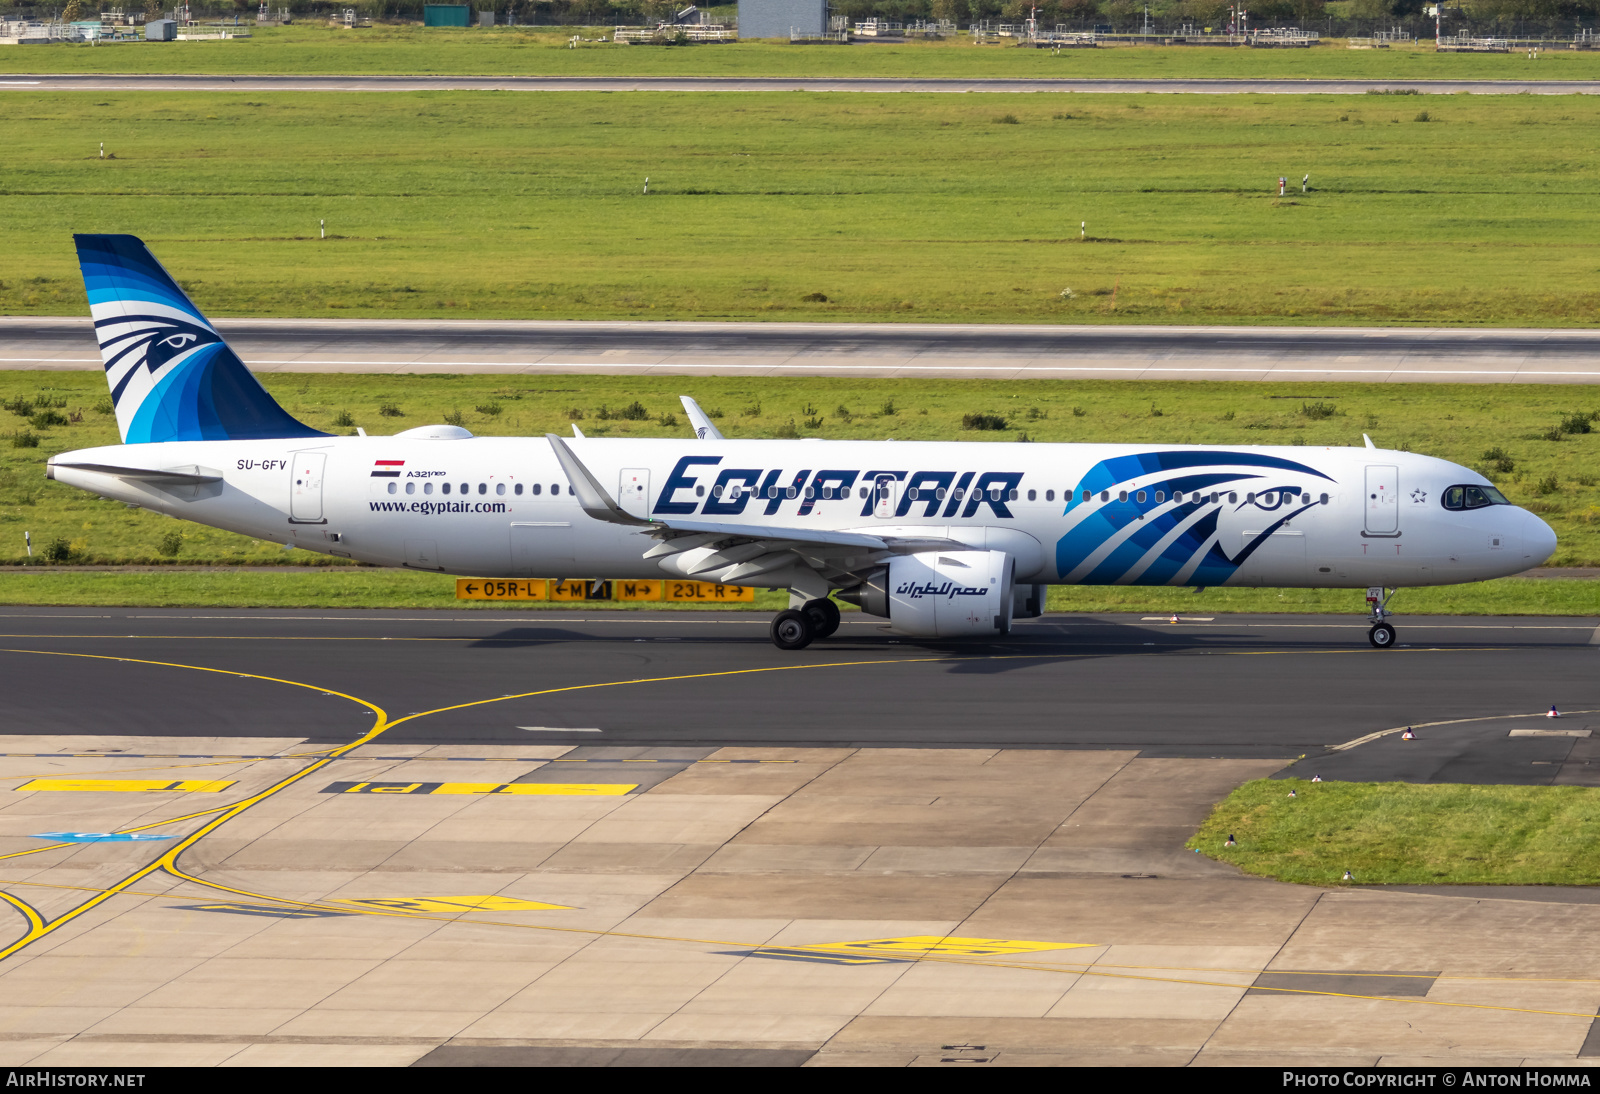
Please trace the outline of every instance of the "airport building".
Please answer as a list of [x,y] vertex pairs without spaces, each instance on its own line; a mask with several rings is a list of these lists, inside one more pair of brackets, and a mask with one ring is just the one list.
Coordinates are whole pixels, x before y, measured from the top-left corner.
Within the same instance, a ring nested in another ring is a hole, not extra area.
[[822,35],[828,28],[828,0],[738,0],[738,30],[740,39],[778,38],[789,39],[791,34]]

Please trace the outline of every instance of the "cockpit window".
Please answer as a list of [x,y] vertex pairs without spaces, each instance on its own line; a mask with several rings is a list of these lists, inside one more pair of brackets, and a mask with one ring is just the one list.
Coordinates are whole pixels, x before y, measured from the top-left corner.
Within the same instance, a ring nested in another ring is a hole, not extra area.
[[1458,485],[1447,488],[1442,495],[1442,506],[1448,510],[1469,510],[1494,505],[1507,505],[1511,504],[1499,490],[1492,486],[1466,485]]

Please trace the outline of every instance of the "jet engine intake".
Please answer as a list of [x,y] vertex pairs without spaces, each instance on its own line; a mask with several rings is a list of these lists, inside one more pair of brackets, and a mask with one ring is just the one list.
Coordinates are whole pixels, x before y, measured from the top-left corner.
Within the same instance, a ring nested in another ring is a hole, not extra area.
[[867,573],[859,586],[839,592],[838,598],[861,608],[865,613],[888,618],[894,632],[913,637],[949,637],[1002,634],[1010,630],[1014,601],[1014,561],[1005,551],[928,551],[891,558],[886,565]]

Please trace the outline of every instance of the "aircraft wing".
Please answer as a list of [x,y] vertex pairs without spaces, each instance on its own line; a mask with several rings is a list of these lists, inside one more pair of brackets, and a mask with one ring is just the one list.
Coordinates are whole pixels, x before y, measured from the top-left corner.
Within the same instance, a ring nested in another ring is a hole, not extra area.
[[712,422],[709,416],[704,412],[693,398],[681,395],[680,400],[698,439],[724,440],[724,436]]
[[696,520],[641,518],[622,510],[565,443],[555,434],[546,435],[574,490],[579,505],[590,518],[631,526],[658,541],[642,557],[663,560],[679,555],[666,568],[687,575],[730,583],[800,563],[820,571],[843,573],[868,565],[887,554],[933,546],[955,546],[950,540],[906,540],[863,533],[789,526],[753,525]]

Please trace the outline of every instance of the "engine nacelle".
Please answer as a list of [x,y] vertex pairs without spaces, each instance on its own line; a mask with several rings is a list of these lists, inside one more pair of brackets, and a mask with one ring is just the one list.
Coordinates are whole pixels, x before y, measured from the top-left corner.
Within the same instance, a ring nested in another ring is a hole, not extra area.
[[872,572],[861,586],[840,592],[839,598],[855,604],[869,614],[887,617],[895,633],[917,637],[991,636],[1009,631],[1013,609],[1013,559],[1003,551],[965,551],[934,551],[894,557],[885,566]]

